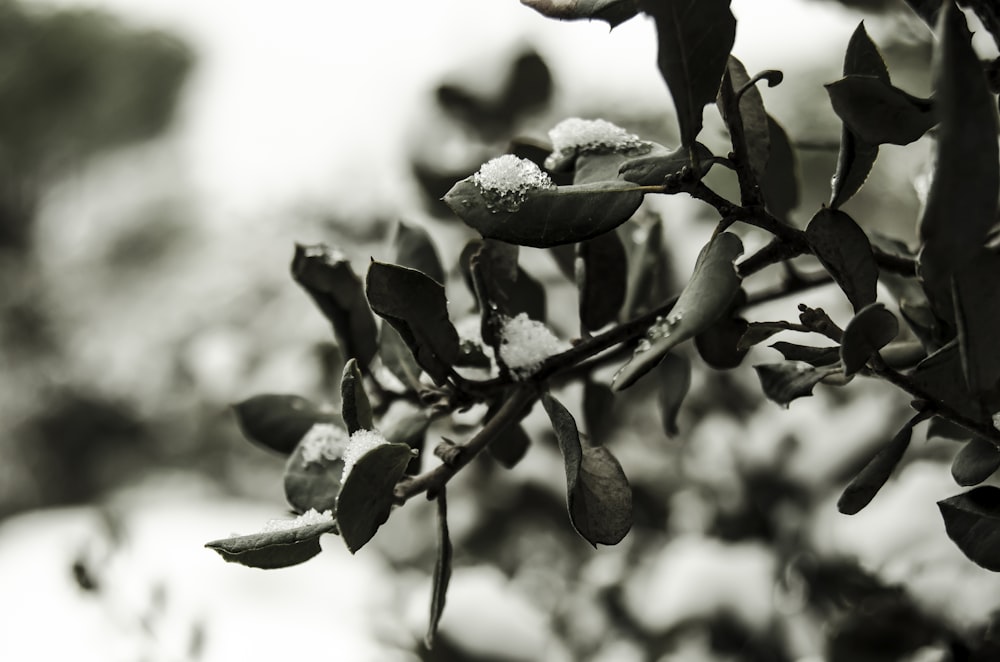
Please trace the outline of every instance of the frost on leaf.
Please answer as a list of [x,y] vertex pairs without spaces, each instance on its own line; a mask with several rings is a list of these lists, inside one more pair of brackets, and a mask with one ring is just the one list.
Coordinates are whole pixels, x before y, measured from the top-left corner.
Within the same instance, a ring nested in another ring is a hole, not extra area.
[[325,510],[319,513],[316,509],[311,509],[293,519],[274,519],[268,520],[260,533],[270,533],[284,531],[333,522],[332,510]]
[[539,189],[555,188],[554,181],[532,161],[508,154],[494,158],[482,165],[478,172],[474,174],[473,181],[480,190],[490,209],[511,212],[516,212],[527,197],[528,192]]
[[548,134],[553,146],[553,152],[545,159],[545,167],[551,170],[560,169],[571,161],[575,156],[585,154],[627,153],[638,155],[649,152],[652,148],[652,144],[642,140],[637,136],[614,124],[603,119],[587,120],[579,118],[567,118],[554,127]]
[[341,459],[348,444],[348,436],[342,428],[329,423],[318,423],[313,425],[300,442],[303,463],[307,466],[325,461],[335,461]]
[[525,312],[511,318],[504,318],[501,333],[500,358],[516,377],[524,378],[536,371],[545,360],[551,356],[569,349],[569,344],[557,338],[543,323],[529,318]]
[[358,430],[351,435],[343,454],[344,470],[343,468],[342,483],[346,481],[347,477],[354,466],[367,452],[379,446],[390,443],[380,432],[373,430]]

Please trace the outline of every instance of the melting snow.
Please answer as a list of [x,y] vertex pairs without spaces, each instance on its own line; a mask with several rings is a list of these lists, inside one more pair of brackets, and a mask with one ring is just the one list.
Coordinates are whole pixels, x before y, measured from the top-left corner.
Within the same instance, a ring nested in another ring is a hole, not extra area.
[[473,180],[485,197],[490,208],[511,212],[517,211],[527,196],[528,191],[542,189],[555,188],[554,181],[532,161],[508,154],[494,158],[482,165],[478,172],[473,175]]
[[567,118],[554,127],[548,134],[553,146],[553,151],[545,161],[546,168],[556,169],[561,162],[577,154],[625,152],[648,152],[651,148],[651,144],[642,140],[637,136],[614,124],[603,119],[589,120],[578,118]]
[[349,438],[345,430],[333,424],[325,423],[318,423],[312,426],[300,442],[303,462],[306,466],[323,461],[335,461],[341,459],[348,444]]
[[313,509],[311,509],[293,519],[272,519],[267,522],[261,532],[264,533],[269,533],[282,531],[331,522],[333,518],[331,510],[326,510],[321,513]]
[[344,467],[342,477],[342,482],[346,480],[348,475],[357,461],[369,451],[381,445],[389,443],[386,439],[380,432],[373,430],[358,430],[351,435],[348,443],[342,457],[344,463]]
[[525,312],[513,318],[505,318],[501,332],[500,358],[504,363],[517,377],[524,378],[536,371],[543,361],[549,357],[569,349],[570,345],[556,337],[543,323],[530,319]]

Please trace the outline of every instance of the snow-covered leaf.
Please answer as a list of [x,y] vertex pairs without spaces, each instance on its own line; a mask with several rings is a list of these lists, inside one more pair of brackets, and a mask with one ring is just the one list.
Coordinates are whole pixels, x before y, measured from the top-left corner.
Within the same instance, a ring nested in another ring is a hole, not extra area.
[[724,232],[713,237],[700,253],[690,280],[667,317],[653,325],[633,356],[615,375],[612,388],[619,391],[628,387],[656,365],[675,346],[705,330],[728,310],[733,298],[740,289],[741,281],[735,270],[733,262],[743,251],[742,242],[734,233]]
[[946,532],[964,554],[978,565],[995,572],[1000,572],[1000,489],[992,486],[981,486],[964,493],[939,501],[938,505],[944,520]]
[[318,539],[323,533],[337,533],[337,525],[331,518],[329,521],[290,528],[222,539],[209,542],[204,546],[215,551],[228,562],[233,562],[250,567],[265,569],[283,568],[302,563],[317,555],[322,550]]
[[282,394],[262,394],[233,405],[233,409],[240,429],[246,439],[254,443],[286,455],[291,453],[306,433],[317,423],[339,422],[339,416],[331,412],[322,411],[307,399],[296,395]]
[[919,418],[915,417],[905,424],[889,442],[878,451],[860,472],[856,475],[845,489],[838,501],[838,508],[841,513],[852,516],[867,506],[886,482],[902,458],[911,441],[912,430]]
[[840,352],[845,375],[849,376],[854,374],[864,367],[870,358],[894,339],[899,331],[898,319],[880,303],[872,303],[863,308],[853,317],[844,330]]
[[884,144],[906,145],[920,138],[937,123],[938,119],[934,106],[929,100],[915,97],[876,76],[851,74],[825,86],[834,110],[847,128],[867,143],[875,145]]
[[286,500],[298,513],[314,509],[320,512],[335,509],[343,472],[343,452],[348,442],[348,434],[342,424],[328,423],[315,425],[306,434],[286,462],[283,479]]
[[990,441],[977,437],[972,437],[960,450],[956,455],[951,466],[951,473],[956,482],[962,486],[971,486],[979,484],[995,473],[1000,466],[1000,449]]
[[394,486],[403,476],[412,456],[410,447],[406,444],[392,443],[383,443],[367,451],[353,465],[343,482],[337,502],[336,517],[345,543],[352,554],[368,542],[375,534],[380,526],[387,520],[394,502]]

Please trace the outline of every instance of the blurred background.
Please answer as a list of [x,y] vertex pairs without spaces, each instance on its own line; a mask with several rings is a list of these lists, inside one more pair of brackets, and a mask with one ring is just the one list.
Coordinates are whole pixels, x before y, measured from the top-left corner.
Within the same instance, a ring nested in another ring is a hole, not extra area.
[[[432,509],[419,499],[398,510],[372,543],[353,558],[334,536],[324,541],[325,553],[303,566],[268,573],[224,563],[203,544],[287,513],[281,486],[283,460],[241,440],[228,405],[259,393],[294,393],[336,405],[336,368],[329,325],[287,274],[294,242],[338,244],[361,272],[370,258],[390,259],[397,221],[428,227],[450,276],[451,317],[460,325],[473,315],[455,263],[470,233],[437,199],[519,135],[539,140],[564,117],[603,118],[669,146],[677,143],[669,96],[656,68],[654,26],[637,18],[609,32],[606,23],[553,23],[513,0],[251,3],[234,0],[0,0],[0,660],[175,661],[291,658],[371,660],[818,661],[1000,659],[992,625],[1000,599],[1000,579],[968,562],[947,540],[934,501],[959,491],[947,472],[954,442],[917,439],[897,475],[867,510],[851,519],[837,513],[835,501],[847,479],[906,418],[906,398],[882,384],[856,383],[842,391],[824,387],[784,411],[762,399],[750,364],[779,360],[773,350],[756,349],[736,372],[696,370],[676,439],[664,435],[650,389],[638,388],[612,404],[614,425],[598,432],[620,459],[636,490],[636,526],[621,546],[592,550],[568,525],[560,459],[540,410],[527,419],[534,449],[511,473],[484,459],[455,480],[450,501],[456,567],[437,649],[423,650],[435,527]],[[764,92],[765,103],[796,145],[802,201],[792,218],[802,226],[827,197],[841,130],[821,84],[839,79],[846,42],[862,18],[888,62],[894,83],[917,95],[928,95],[931,33],[900,1],[732,0],[739,23],[735,52],[751,72],[781,68],[785,82]],[[868,185],[846,208],[867,227],[911,244],[930,145],[924,140],[905,148],[884,147]],[[643,218],[661,217],[676,284],[685,278],[716,220],[698,204],[678,197],[645,202]],[[547,254],[523,250],[525,269],[552,289],[548,322],[563,339],[576,335],[572,289]],[[849,316],[836,291],[821,288],[804,300]],[[751,310],[751,319],[788,319],[798,300]],[[720,121],[707,119],[704,140],[717,154],[727,151]],[[579,388],[559,395],[584,420]],[[748,249],[765,240],[748,232]]]

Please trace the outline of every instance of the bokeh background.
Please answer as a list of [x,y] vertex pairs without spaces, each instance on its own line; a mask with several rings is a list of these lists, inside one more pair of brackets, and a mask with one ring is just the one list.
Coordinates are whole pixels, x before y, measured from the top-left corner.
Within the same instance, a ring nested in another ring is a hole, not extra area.
[[[423,650],[435,526],[431,507],[418,499],[396,512],[371,545],[353,557],[331,536],[322,555],[303,566],[268,573],[227,564],[201,545],[285,514],[280,459],[241,440],[228,405],[259,393],[295,393],[336,405],[337,354],[328,325],[287,273],[294,243],[331,242],[347,251],[360,272],[371,256],[388,260],[396,222],[428,227],[450,275],[452,318],[467,324],[472,304],[454,265],[470,232],[437,201],[448,187],[506,148],[513,135],[541,140],[564,117],[606,118],[665,145],[677,143],[669,96],[656,69],[654,26],[639,18],[609,32],[606,23],[553,23],[512,0],[341,3],[300,0],[272,3],[225,0],[0,0],[0,660],[160,661],[245,659],[424,660],[764,661],[1000,659],[991,624],[1000,601],[1000,579],[971,564],[947,541],[934,501],[958,491],[947,472],[954,442],[918,437],[896,476],[868,509],[852,519],[838,514],[835,501],[847,479],[906,418],[906,398],[877,382],[826,388],[784,410],[761,399],[750,364],[779,359],[770,349],[753,350],[741,370],[721,374],[697,367],[677,438],[665,437],[648,387],[618,398],[606,437],[637,490],[635,530],[616,548],[593,550],[571,530],[565,515],[563,471],[543,414],[526,421],[535,443],[527,459],[511,473],[484,459],[455,480],[450,500],[456,567],[437,649]],[[732,0],[739,23],[735,52],[751,71],[782,69],[785,82],[764,92],[765,103],[797,146],[802,201],[793,219],[802,225],[827,197],[840,129],[821,84],[838,79],[847,39],[861,19],[881,48],[897,86],[928,95],[931,33],[899,1]],[[867,227],[911,243],[931,144],[925,139],[906,148],[885,147],[867,187],[846,208]],[[643,218],[662,217],[676,283],[682,281],[715,223],[710,213],[689,199],[647,201]],[[552,289],[548,323],[565,339],[575,335],[572,288],[546,254],[524,250],[525,268]],[[829,287],[804,299],[841,316],[850,312]],[[753,319],[788,318],[797,300],[752,310]],[[727,151],[720,122],[709,119],[704,139],[718,154]],[[559,395],[584,420],[580,388]],[[748,248],[765,240],[748,232]]]

